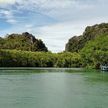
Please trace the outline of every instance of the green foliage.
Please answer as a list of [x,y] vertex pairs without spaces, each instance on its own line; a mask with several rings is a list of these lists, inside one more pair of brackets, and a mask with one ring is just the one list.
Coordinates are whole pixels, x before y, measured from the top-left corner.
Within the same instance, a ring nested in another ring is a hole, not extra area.
[[81,67],[82,63],[81,65],[81,58],[79,54],[77,53],[73,53],[68,52],[64,53],[58,53],[57,56],[57,60],[55,65],[57,66],[55,67]]
[[43,52],[34,52],[28,51],[12,50],[0,50],[0,66],[3,67],[81,67],[82,64],[80,55],[77,53],[61,53],[55,54],[57,53]]
[[76,36],[72,37],[66,45],[66,52],[58,53],[54,53],[48,52],[48,51],[45,45],[42,40],[39,40],[37,39],[32,35],[26,32],[27,33],[19,34],[13,34],[9,35],[5,38],[0,38],[0,49],[1,47],[0,54],[0,66],[3,67],[46,67],[70,67],[68,68],[75,67],[81,67],[100,68],[100,65],[103,64],[108,64],[108,24],[103,23],[101,24],[92,26],[88,26],[85,30],[85,31],[82,35],[78,37]]
[[40,40],[36,39],[33,35],[26,32],[21,34],[16,34],[6,35],[8,36],[4,38],[0,38],[0,48],[3,49],[13,49],[27,51],[43,51],[47,52],[48,51],[45,45],[42,40]]
[[100,64],[107,64],[108,62],[108,35],[103,35],[99,36],[93,40],[88,42],[85,46],[81,51],[81,53],[83,60],[83,65],[86,66],[90,66],[95,68],[99,68],[100,66]]
[[93,26],[90,26],[86,27],[85,31],[84,31],[83,35],[79,36],[75,36],[70,39],[69,40],[69,41],[66,45],[65,51],[74,52],[78,52],[84,47],[87,42],[94,39],[99,36],[104,34],[108,34],[108,23],[104,23],[100,24],[97,24]]

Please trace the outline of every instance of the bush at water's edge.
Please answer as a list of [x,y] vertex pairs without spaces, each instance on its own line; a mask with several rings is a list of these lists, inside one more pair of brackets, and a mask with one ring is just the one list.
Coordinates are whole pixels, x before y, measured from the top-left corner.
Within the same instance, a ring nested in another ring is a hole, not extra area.
[[67,52],[63,53],[59,53],[55,54],[57,53],[43,52],[34,52],[28,51],[12,50],[5,50],[1,49],[0,52],[0,67],[69,67],[67,68],[75,67],[82,67],[82,63],[81,56],[77,53],[73,53]]

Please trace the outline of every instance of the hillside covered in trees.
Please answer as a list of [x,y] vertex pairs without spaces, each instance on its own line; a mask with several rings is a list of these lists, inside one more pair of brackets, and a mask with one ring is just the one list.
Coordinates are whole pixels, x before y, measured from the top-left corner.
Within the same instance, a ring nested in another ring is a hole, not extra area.
[[108,23],[103,23],[101,24],[97,24],[93,26],[90,26],[86,27],[86,28],[83,34],[79,36],[75,36],[68,40],[70,41],[66,44],[66,52],[76,52],[80,54],[82,59],[82,67],[89,67],[99,69],[100,67],[100,65],[104,64],[108,64]]
[[43,51],[47,52],[48,50],[46,46],[45,45],[42,40],[34,38],[36,37],[34,36],[33,35],[28,33],[29,32],[25,32],[21,34],[12,34],[5,36],[7,37],[1,38],[0,39],[0,49],[13,49],[27,51]]
[[[69,40],[65,47],[65,51],[72,52],[78,52],[84,47],[87,42],[94,39],[99,36],[104,34],[108,34],[108,23],[101,23],[103,24],[98,24],[91,26],[87,26],[83,34],[79,36],[74,36],[71,38]],[[103,38],[102,36],[101,38]]]
[[80,51],[81,57],[82,55],[83,63],[84,67],[91,66],[89,67],[95,68],[99,68],[101,64],[105,65],[106,63],[108,66],[108,33],[106,36],[106,34],[102,34],[104,35],[101,35],[97,37],[93,40],[92,40],[87,43],[86,44],[84,48]]
[[92,68],[99,69],[101,64],[108,64],[108,23],[104,23],[100,24],[97,24],[93,26],[88,26],[85,30],[82,36],[76,36],[72,37],[66,45],[66,51],[59,53],[54,53],[48,52],[48,50],[42,40],[39,40],[37,39],[32,35],[26,32],[21,34],[11,34],[4,38],[0,38],[0,67],[69,67],[67,68],[76,67],[88,67]]

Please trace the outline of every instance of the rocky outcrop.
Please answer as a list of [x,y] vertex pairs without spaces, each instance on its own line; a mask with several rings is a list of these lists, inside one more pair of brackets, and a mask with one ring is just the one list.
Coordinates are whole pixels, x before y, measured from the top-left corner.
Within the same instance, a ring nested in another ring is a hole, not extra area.
[[21,34],[12,34],[8,35],[4,38],[0,38],[0,48],[3,49],[14,49],[18,50],[33,51],[43,51],[47,52],[48,50],[46,46],[45,45],[42,40],[34,38],[36,37],[31,34],[27,32],[25,32]]
[[105,34],[108,34],[108,23],[100,23],[102,24],[97,24],[93,26],[90,26],[86,27],[85,31],[84,32],[81,36],[75,36],[69,39],[69,40],[65,47],[65,51],[74,52],[78,52],[84,47],[87,42],[94,39],[98,36]]

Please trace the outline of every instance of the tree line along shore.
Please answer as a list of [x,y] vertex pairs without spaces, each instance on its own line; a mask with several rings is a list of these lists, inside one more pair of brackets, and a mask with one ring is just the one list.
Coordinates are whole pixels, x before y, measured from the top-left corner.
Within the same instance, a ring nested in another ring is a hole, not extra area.
[[86,27],[86,28],[82,35],[78,36],[72,36],[69,40],[65,47],[65,51],[58,53],[54,53],[50,52],[42,40],[36,38],[31,34],[27,32],[20,34],[12,34],[8,35],[3,38],[1,36],[0,41],[0,67],[70,67],[68,68],[75,67],[87,67],[99,69],[101,64],[107,64],[108,62],[108,23],[100,23],[102,24],[98,24],[91,26]]

